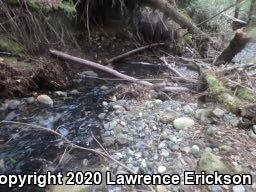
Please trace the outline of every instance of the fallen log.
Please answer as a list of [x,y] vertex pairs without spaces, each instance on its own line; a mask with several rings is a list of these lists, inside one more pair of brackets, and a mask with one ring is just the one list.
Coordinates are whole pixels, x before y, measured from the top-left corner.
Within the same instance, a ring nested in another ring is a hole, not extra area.
[[216,98],[219,103],[221,104],[229,111],[236,114],[239,114],[244,107],[244,106],[249,105],[252,103],[255,103],[256,99],[254,92],[244,88],[236,89],[238,90],[234,93],[231,89],[227,88],[224,84],[213,71],[204,71],[202,72],[203,76],[204,80],[205,79],[208,86],[209,93]]
[[[125,80],[128,81],[146,86],[148,86],[154,88],[154,84],[147,81],[138,79],[121,73],[115,70],[97,63],[87,60],[76,57],[56,50],[49,50],[51,54],[59,58],[63,59],[67,61],[75,62],[85,66],[94,68],[105,72],[113,75],[117,77]],[[174,87],[166,86],[161,89],[162,91],[175,92],[180,92],[189,91],[189,89],[185,87]]]
[[207,34],[202,31],[192,22],[183,15],[173,6],[167,1],[165,0],[148,0],[146,4],[147,5],[152,8],[154,9],[158,9],[162,12],[167,16],[177,23],[182,27],[186,29],[191,33],[195,35],[196,35],[196,37],[201,39],[205,39],[209,40],[210,38]]
[[69,61],[74,62],[90,67],[106,72],[113,75],[117,77],[131,82],[136,83],[147,86],[153,86],[153,84],[149,82],[142,80],[137,79],[133,77],[123,74],[115,70],[97,63],[87,60],[76,57],[56,50],[50,50],[50,52],[51,54],[56,56],[59,58]]

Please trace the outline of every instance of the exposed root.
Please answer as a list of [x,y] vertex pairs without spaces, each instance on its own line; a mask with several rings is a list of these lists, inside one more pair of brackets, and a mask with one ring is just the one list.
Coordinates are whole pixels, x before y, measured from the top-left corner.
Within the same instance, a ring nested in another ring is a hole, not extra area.
[[65,88],[70,84],[67,79],[67,77],[70,72],[66,71],[57,63],[50,62],[52,63],[48,64],[46,60],[44,64],[33,64],[34,66],[29,69],[22,69],[9,65],[11,64],[4,63],[0,64],[0,98],[13,97],[20,97],[30,95],[32,91],[39,91],[43,89],[48,89],[52,90]]

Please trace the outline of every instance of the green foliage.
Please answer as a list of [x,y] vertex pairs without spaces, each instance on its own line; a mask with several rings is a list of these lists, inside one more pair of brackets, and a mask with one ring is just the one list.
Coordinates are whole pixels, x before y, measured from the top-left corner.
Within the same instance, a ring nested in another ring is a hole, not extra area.
[[[64,13],[66,16],[71,17],[75,16],[76,15],[76,11],[75,6],[72,0],[63,0],[55,5],[53,6],[49,3],[40,3],[40,1],[36,0],[27,0],[26,2],[29,9],[35,12],[40,15],[47,13],[48,13],[57,9]],[[19,5],[19,1],[17,0],[8,0],[5,2],[9,5],[13,6],[17,6]]]
[[193,35],[190,33],[186,35],[185,35],[184,39],[185,37],[185,42],[191,45],[193,44]]
[[58,9],[62,11],[68,15],[68,17],[72,17],[76,15],[76,11],[75,6],[73,3],[73,1],[64,1],[60,3],[59,2]]
[[[190,10],[190,14],[192,14],[195,21],[195,22],[200,23],[214,15],[220,12],[224,9],[236,3],[236,0],[196,0],[191,2],[190,7],[188,11]],[[212,35],[218,36],[218,35],[220,31],[224,31],[231,28],[232,21],[230,20],[226,17],[224,15],[220,14],[220,15],[213,19],[207,22],[204,26],[204,27],[208,28],[212,31],[213,31],[217,32],[216,33]],[[245,20],[246,21],[248,17],[248,14],[250,5],[250,1],[247,0],[239,5],[240,12],[239,19]],[[227,14],[233,16],[234,14],[235,7],[234,7],[225,12]]]
[[17,55],[21,53],[22,53],[23,50],[21,46],[17,43],[11,40],[4,36],[0,36],[0,51],[8,52],[13,54],[17,54]]

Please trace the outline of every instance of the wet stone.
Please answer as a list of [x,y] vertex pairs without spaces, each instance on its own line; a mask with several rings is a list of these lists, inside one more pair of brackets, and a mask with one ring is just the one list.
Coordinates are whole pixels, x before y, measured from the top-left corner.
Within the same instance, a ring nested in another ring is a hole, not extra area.
[[22,103],[18,100],[12,100],[8,101],[8,109],[13,110],[17,109],[17,107]]
[[94,77],[98,77],[98,74],[93,71],[85,71],[81,73],[81,75],[86,77],[87,76]]
[[223,191],[221,187],[218,185],[209,185],[208,187],[210,191],[211,192],[222,192]]
[[47,95],[40,95],[37,97],[37,101],[42,104],[50,106],[53,106],[53,100]]
[[251,130],[249,133],[250,138],[254,140],[256,140],[256,134]]
[[32,104],[35,103],[36,99],[33,97],[28,97],[26,100],[26,101],[28,104]]
[[5,118],[6,121],[11,121],[15,119],[18,115],[17,113],[16,115],[16,113],[12,111],[12,112],[9,113]]
[[76,89],[75,89],[71,91],[70,90],[69,94],[75,96],[80,94],[80,92]]
[[62,97],[67,97],[67,92],[59,91],[55,91],[54,94],[55,96]]

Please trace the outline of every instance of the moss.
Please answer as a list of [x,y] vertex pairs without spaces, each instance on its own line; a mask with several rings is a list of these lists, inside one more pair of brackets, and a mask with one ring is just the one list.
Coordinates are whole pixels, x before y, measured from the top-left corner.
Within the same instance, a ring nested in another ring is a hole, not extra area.
[[23,49],[22,48],[19,44],[11,40],[4,36],[0,36],[0,51],[7,52],[14,54],[18,54],[17,55],[21,53],[22,53]]
[[[64,0],[57,4],[58,5],[53,5],[45,3],[41,3],[37,0],[27,0],[27,4],[29,8],[33,11],[34,11],[39,14],[48,13],[55,10],[56,9],[62,11],[66,16],[71,17],[75,16],[76,14],[76,10],[74,5],[72,1],[70,0],[71,1]],[[14,6],[15,6],[19,5],[19,1],[17,0],[7,0],[7,4]]]
[[28,0],[27,3],[29,7],[30,8],[34,11],[40,14],[42,13],[46,13],[50,11],[51,10],[51,6],[46,4],[39,3],[38,0]]
[[225,107],[226,108],[233,113],[238,113],[239,109],[239,108],[241,104],[242,103],[240,99],[236,97],[234,97],[226,93],[223,94],[218,96],[218,99]]
[[242,102],[238,97],[233,96],[229,94],[231,91],[223,85],[223,83],[219,80],[218,80],[216,76],[212,74],[206,74],[205,77],[208,84],[209,88],[212,93],[217,95],[217,97],[218,101],[224,105],[226,109],[234,113],[237,113]]
[[238,97],[246,101],[251,102],[256,102],[256,95],[247,89],[245,88],[240,88],[237,93],[237,97]]
[[222,82],[217,79],[214,75],[208,74],[205,77],[207,82],[209,85],[210,90],[214,93],[218,94],[228,92],[228,89],[224,86]]
[[190,33],[188,33],[188,34],[184,36],[185,42],[189,44],[189,45],[193,45],[193,35]]
[[62,2],[58,5],[58,9],[62,11],[66,14],[69,16],[67,17],[72,17],[76,15],[76,11],[75,7],[73,3],[68,1],[64,1]]
[[19,1],[17,0],[6,0],[6,3],[13,6],[19,5]]

